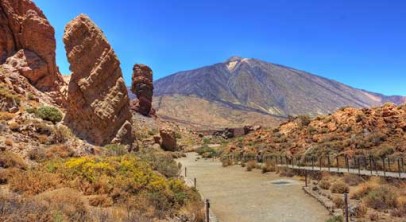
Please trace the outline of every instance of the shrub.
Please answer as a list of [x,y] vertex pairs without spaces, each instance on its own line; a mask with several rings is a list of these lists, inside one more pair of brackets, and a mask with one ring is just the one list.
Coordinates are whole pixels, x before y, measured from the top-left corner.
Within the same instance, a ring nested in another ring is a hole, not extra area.
[[333,202],[337,208],[343,208],[344,206],[344,201],[342,197],[338,196],[334,196],[332,202],[333,200]]
[[14,113],[4,112],[0,112],[0,121],[8,121],[14,118],[15,116],[15,114]]
[[212,158],[216,156],[217,156],[217,151],[214,149],[210,147],[207,144],[197,149],[196,152],[200,155],[205,158]]
[[347,193],[349,190],[349,188],[346,183],[345,183],[341,181],[338,181],[334,183],[330,188],[331,192],[334,193],[341,193],[339,194]]
[[248,171],[252,171],[252,169],[256,168],[257,164],[256,161],[248,161],[246,165],[246,170]]
[[262,173],[273,172],[276,170],[275,167],[271,162],[267,161],[262,167]]
[[149,163],[153,170],[155,170],[169,178],[173,178],[178,176],[180,174],[181,164],[180,165],[175,162],[173,157],[170,154],[162,152],[153,152],[145,155],[140,155],[140,157],[144,160]]
[[321,189],[328,190],[330,188],[331,184],[329,180],[327,179],[323,179],[318,183],[320,184],[318,184]]
[[106,195],[98,195],[89,198],[89,205],[96,207],[109,207],[113,205],[113,202],[111,198]]
[[8,138],[9,139],[5,139],[4,143],[6,144],[4,145],[11,146],[12,147],[14,143],[13,144],[13,140]]
[[48,159],[57,158],[67,158],[72,157],[74,156],[74,152],[71,148],[66,145],[56,145],[52,146],[46,150],[45,155]]
[[341,215],[339,216],[334,216],[326,221],[327,222],[343,222],[344,220],[342,216]]
[[361,183],[363,180],[360,176],[353,174],[346,174],[345,173],[344,178],[345,183],[349,185],[350,186],[355,186]]
[[36,115],[40,118],[44,120],[50,121],[54,123],[60,122],[62,120],[63,116],[61,112],[56,108],[48,106],[43,106],[39,108],[38,108],[36,112]]
[[359,204],[359,205],[355,207],[354,212],[354,216],[358,218],[361,218],[365,216],[367,212],[368,209],[367,208],[364,204]]
[[109,144],[103,147],[106,149],[108,155],[116,156],[119,155],[123,155],[127,153],[128,153],[128,148],[127,150],[126,146],[119,144]]
[[13,168],[26,169],[27,167],[27,165],[23,159],[19,156],[18,155],[8,151],[4,151],[0,152],[0,167],[5,168]]
[[367,195],[363,200],[365,202],[366,206],[373,208],[377,210],[382,210],[396,207],[397,205],[397,196],[394,190],[387,186],[380,186],[370,191]]
[[226,157],[227,158],[222,158],[221,161],[222,162],[222,166],[225,167],[233,165],[233,160],[230,159]]

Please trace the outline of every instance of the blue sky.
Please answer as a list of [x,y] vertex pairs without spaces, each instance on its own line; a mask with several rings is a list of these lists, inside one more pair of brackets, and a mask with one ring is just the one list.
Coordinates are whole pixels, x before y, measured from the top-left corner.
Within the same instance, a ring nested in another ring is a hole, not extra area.
[[62,38],[65,24],[81,13],[87,14],[104,32],[119,57],[126,83],[130,84],[132,66],[136,63],[148,64],[154,71],[154,80],[179,71],[192,69],[223,61],[234,55],[265,60],[299,69],[342,82],[351,86],[390,95],[395,94],[406,95],[406,0],[305,0],[236,0],[232,1],[220,0],[107,0],[33,0],[42,9],[56,30],[57,48],[57,62],[62,73],[69,74],[69,65],[66,59]]

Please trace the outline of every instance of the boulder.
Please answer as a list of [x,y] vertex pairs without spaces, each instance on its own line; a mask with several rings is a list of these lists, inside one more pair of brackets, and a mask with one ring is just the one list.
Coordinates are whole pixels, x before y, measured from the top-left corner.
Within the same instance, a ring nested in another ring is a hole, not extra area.
[[[55,31],[41,10],[30,0],[2,0],[0,3],[0,65],[6,62],[13,66],[19,66],[20,74],[26,77],[30,82],[34,86],[42,91],[56,91],[62,82],[62,78],[56,65],[55,56],[56,42],[54,37]],[[14,57],[11,59],[7,58]]]
[[168,128],[162,128],[160,129],[161,145],[162,149],[163,149],[166,151],[176,151],[177,147],[176,134],[172,129]]
[[140,64],[135,64],[133,68],[132,82],[131,91],[137,96],[137,100],[133,100],[131,103],[131,109],[145,116],[150,116],[151,112],[153,92],[153,74],[152,70],[148,66]]
[[68,86],[67,105],[67,112],[64,121],[78,136],[88,141],[97,145],[103,145],[111,143],[133,144],[132,124],[128,93],[123,79],[119,61],[114,51],[101,30],[85,15],[81,15],[77,17],[66,26],[63,40],[72,73]]

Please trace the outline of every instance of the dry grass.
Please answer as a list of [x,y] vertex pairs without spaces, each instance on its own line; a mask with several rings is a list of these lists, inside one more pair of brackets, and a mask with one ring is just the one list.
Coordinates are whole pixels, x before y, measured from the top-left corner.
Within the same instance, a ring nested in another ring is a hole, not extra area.
[[27,171],[21,171],[16,173],[9,178],[8,179],[11,190],[15,192],[22,193],[29,195],[35,195],[43,192],[48,190],[55,189],[59,187],[63,184],[63,179],[58,175],[50,173],[31,170]]
[[349,188],[347,184],[341,181],[337,181],[331,185],[330,189],[332,193],[337,193],[341,194],[346,193],[349,191]]
[[46,150],[45,154],[47,159],[50,159],[58,157],[60,158],[64,158],[73,157],[74,153],[74,152],[71,148],[66,145],[54,145],[52,146]]
[[276,166],[269,161],[267,161],[262,167],[262,173],[273,172],[277,171],[276,170]]
[[352,174],[345,174],[343,180],[344,178],[345,183],[349,185],[350,186],[356,186],[361,183],[363,182],[363,180],[360,176]]
[[332,200],[336,208],[343,208],[344,206],[344,201],[342,196],[334,196]]
[[247,171],[251,171],[256,168],[257,168],[257,162],[255,161],[248,161],[246,164],[246,169]]
[[91,206],[98,207],[111,207],[113,205],[113,201],[109,196],[105,195],[98,195],[89,198],[89,203]]
[[321,180],[320,180],[319,184],[318,184],[321,189],[327,190],[331,187],[331,183],[328,179],[324,178]]
[[11,152],[7,151],[4,151],[0,152],[0,167],[5,168],[11,168],[26,169],[27,167],[27,165],[23,159],[19,156]]
[[13,145],[14,143],[12,139],[8,138],[6,140],[5,138],[5,142],[4,140],[5,145],[12,147],[13,147]]
[[372,208],[378,210],[392,209],[397,207],[397,195],[396,190],[392,187],[385,185],[384,185],[371,190],[365,197],[363,201],[366,205],[367,206]]
[[0,112],[0,121],[8,121],[14,118],[16,114],[7,112]]

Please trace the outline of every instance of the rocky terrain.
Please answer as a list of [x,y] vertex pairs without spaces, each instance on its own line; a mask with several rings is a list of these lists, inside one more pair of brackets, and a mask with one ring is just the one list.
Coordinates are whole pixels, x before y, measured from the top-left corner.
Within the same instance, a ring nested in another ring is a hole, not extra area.
[[[291,68],[254,59],[233,57],[224,62],[189,71],[180,72],[155,81],[155,93],[154,106],[157,110],[157,114],[164,118],[171,119],[197,126],[205,126],[209,122],[215,125],[232,126],[255,125],[262,121],[261,125],[270,126],[278,122],[278,118],[308,114],[312,116],[331,113],[343,106],[362,107],[369,107],[382,105],[386,102],[394,102],[398,104],[405,102],[405,97],[389,97],[353,88],[349,86],[302,71]],[[193,104],[193,106],[186,106],[186,104]]]
[[[62,77],[55,63],[55,43],[54,30],[40,9],[31,0],[5,0],[0,2],[0,206],[0,221],[184,221],[202,221],[202,202],[197,192],[189,188],[178,178],[179,168],[172,157],[182,155],[182,149],[193,145],[198,137],[175,124],[162,121],[153,116],[151,107],[152,93],[152,71],[146,66],[137,66],[143,71],[134,73],[134,87],[139,99],[135,109],[141,113],[131,112],[130,100],[122,75],[119,60],[99,27],[86,15],[80,15],[72,20],[65,28],[64,43],[72,74]],[[164,149],[178,152],[165,152]]]
[[132,136],[131,121],[131,115],[127,90],[122,75],[119,62],[113,50],[100,29],[85,15],[79,15],[65,27],[64,41],[68,59],[71,65],[72,73],[68,87],[68,93],[67,97],[68,103],[66,116],[64,121],[78,136],[87,140],[97,145],[102,145],[113,143],[132,144],[133,140]]
[[384,106],[373,108],[365,108],[361,109],[345,107],[331,114],[317,117],[313,119],[307,116],[300,116],[283,123],[278,127],[274,129],[261,129],[245,137],[241,140],[235,142],[230,148],[234,150],[239,148],[256,152],[261,151],[267,153],[278,153],[290,156],[320,156],[329,154],[333,156],[340,155],[347,155],[351,157],[355,155],[372,155],[377,157],[403,155],[406,150],[406,105],[397,106],[388,102]]

